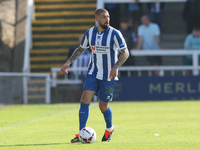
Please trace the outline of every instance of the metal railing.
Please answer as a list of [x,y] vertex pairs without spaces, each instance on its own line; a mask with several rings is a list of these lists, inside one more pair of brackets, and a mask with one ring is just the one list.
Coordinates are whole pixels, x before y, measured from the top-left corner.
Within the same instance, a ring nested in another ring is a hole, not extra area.
[[[194,76],[197,76],[199,73],[200,68],[198,63],[199,61],[199,59],[200,51],[194,50],[185,50],[179,49],[181,50],[153,50],[155,51],[149,50],[144,51],[138,50],[131,50],[131,55],[134,56],[138,57],[141,56],[178,56],[191,55],[192,57],[193,65],[189,66],[175,65],[177,66],[123,66],[119,68],[119,75],[121,71],[125,71],[128,72],[127,76],[131,76],[131,71],[136,71],[138,72],[138,76],[140,76],[143,74],[140,72],[144,71],[148,71],[148,75],[150,76],[152,75],[152,71],[157,71],[158,69],[160,77],[161,76],[164,76],[166,71],[171,71],[171,76],[175,75],[175,71],[182,71],[182,74],[185,75],[185,70],[190,70],[192,71]],[[51,68],[52,76],[52,84],[54,87],[58,84],[78,84],[82,83],[82,80],[78,79],[78,77],[77,76],[74,80],[67,77],[66,78],[62,80],[58,80],[57,76],[57,72],[60,72],[60,68],[56,67],[52,67],[54,68]],[[87,71],[87,68],[69,68],[68,71]]]
[[[132,0],[97,0],[97,8],[103,8],[105,3],[134,3],[134,1]],[[187,0],[140,0],[141,3],[158,2],[184,2]]]
[[[45,103],[48,104],[51,102],[51,81],[50,74],[33,73],[27,73],[11,72],[0,72],[0,77],[10,77],[14,78],[15,77],[21,77],[22,79],[22,86],[24,87],[18,87],[21,85],[15,84],[17,85],[13,85],[17,88],[22,88],[23,94],[23,102],[24,104],[28,104],[28,79],[32,77],[41,78],[45,78]],[[0,86],[4,86],[2,83]]]
[[[60,68],[58,67],[53,67],[52,69],[51,67],[52,77],[51,79],[52,87],[56,87],[58,83],[59,84],[81,84],[82,82],[82,80],[78,78],[78,75],[75,75],[75,78],[71,80],[72,79],[69,79],[67,74],[66,73],[65,79],[59,80],[58,80],[57,76],[57,72],[60,72]],[[78,68],[72,67],[74,68],[70,68],[66,69],[70,72],[73,71],[87,71],[88,68],[86,67],[82,68]]]
[[[141,68],[143,70],[160,70],[160,75],[162,76],[164,75],[163,71],[172,70],[191,70],[193,71],[193,75],[198,75],[199,66],[198,61],[199,63],[199,58],[198,56],[200,55],[200,51],[196,50],[189,50],[175,49],[172,49],[168,50],[142,50],[144,51],[140,50],[131,50],[131,52],[130,52],[132,56],[178,56],[191,55],[192,57],[192,61],[193,65],[191,66],[155,66],[150,67],[148,66],[144,67],[140,66],[139,68]],[[136,68],[135,68],[135,69],[139,70]]]
[[[160,2],[184,2],[188,0],[140,0],[141,3],[145,3]],[[132,0],[122,0],[124,1],[120,0],[99,0],[97,1],[102,1],[104,3],[134,3],[134,1]]]

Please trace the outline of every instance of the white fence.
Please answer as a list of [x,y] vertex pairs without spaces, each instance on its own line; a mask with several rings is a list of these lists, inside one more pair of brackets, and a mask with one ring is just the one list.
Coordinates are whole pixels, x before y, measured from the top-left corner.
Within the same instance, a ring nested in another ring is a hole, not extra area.
[[[97,8],[103,8],[105,3],[134,3],[134,0],[97,0]],[[145,3],[156,2],[184,2],[187,0],[140,0],[141,3]]]
[[[184,2],[188,0],[138,0],[142,3],[146,3],[157,2]],[[122,0],[124,1],[120,0],[100,0],[98,1],[103,1],[105,3],[132,3],[135,1],[131,0]]]
[[28,104],[32,99],[32,103],[44,103],[48,104],[52,101],[50,99],[51,87],[51,83],[50,74],[29,73],[22,73],[4,72],[0,72],[0,103],[3,104],[8,104],[19,103]]
[[[57,78],[57,72],[60,72],[60,68],[58,67],[53,67],[54,68],[51,68],[52,76],[52,80],[51,80],[52,82],[52,86],[55,87],[58,85],[56,84],[81,84],[82,82],[82,80],[78,78],[78,74],[77,76],[76,74],[74,79],[69,79],[67,73],[64,80],[63,78],[62,80]],[[68,72],[75,71],[87,71],[88,68],[68,68],[68,70],[67,68]]]
[[[197,76],[199,73],[200,68],[198,63],[199,61],[199,59],[200,51],[190,50],[183,50],[179,49],[181,50],[159,50],[155,51],[149,50],[145,51],[137,50],[131,50],[131,55],[134,56],[138,57],[139,56],[178,56],[191,55],[193,60],[193,65],[191,66],[181,66],[183,65],[175,66],[123,66],[119,68],[119,72],[124,71],[128,72],[128,76],[131,76],[131,71],[136,71],[138,72],[138,76],[140,76],[143,74],[140,72],[144,71],[147,71],[149,76],[153,75],[152,74],[152,71],[158,70],[160,72],[160,76],[164,76],[166,71],[171,71],[171,75],[173,76],[175,71],[182,71],[182,74],[185,75],[185,70],[191,70],[193,73],[193,75]],[[66,78],[67,79],[62,80],[58,80],[57,77],[57,72],[61,71],[60,70],[60,68],[54,67],[56,68],[51,68],[52,74],[52,84],[54,87],[58,84],[80,84],[82,81],[80,79],[76,78],[74,80]],[[69,68],[68,71],[87,71],[87,68]]]
[[199,71],[200,68],[198,63],[199,61],[200,50],[190,50],[174,49],[175,50],[172,49],[168,50],[147,50],[143,51],[139,50],[131,50],[131,55],[134,56],[179,56],[190,55],[192,56],[192,60],[193,64],[192,66],[159,66],[151,67],[147,66],[135,67],[134,66],[135,70],[143,70],[141,71],[150,70],[158,70],[160,71],[160,75],[162,76],[164,75],[164,71],[170,71],[187,70],[192,70],[193,74],[194,75],[198,75]]

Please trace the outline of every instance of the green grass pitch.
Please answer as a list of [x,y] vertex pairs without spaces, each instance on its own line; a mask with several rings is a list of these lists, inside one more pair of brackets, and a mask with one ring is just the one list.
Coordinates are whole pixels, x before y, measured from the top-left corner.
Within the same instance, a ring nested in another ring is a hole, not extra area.
[[80,144],[82,143],[71,144],[70,141],[78,131],[78,115],[79,103],[54,104],[46,105],[18,105],[0,106],[0,149],[5,150],[80,150],[158,150],[196,150],[200,149],[200,101],[160,101],[158,102],[112,102],[110,103],[113,113],[113,123],[115,126],[115,131],[110,142],[101,142],[101,139],[104,133],[105,127],[105,123],[102,115],[98,107],[98,103],[91,103],[90,108],[90,115],[87,124],[88,127],[92,127],[97,133],[97,140],[92,144]]

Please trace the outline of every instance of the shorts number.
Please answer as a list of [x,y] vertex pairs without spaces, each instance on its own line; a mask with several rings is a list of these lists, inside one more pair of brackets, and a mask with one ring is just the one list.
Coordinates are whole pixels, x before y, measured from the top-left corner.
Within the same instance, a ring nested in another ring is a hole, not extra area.
[[112,94],[113,92],[113,87],[111,87],[107,86],[106,88],[106,92],[105,92],[108,96],[108,94]]

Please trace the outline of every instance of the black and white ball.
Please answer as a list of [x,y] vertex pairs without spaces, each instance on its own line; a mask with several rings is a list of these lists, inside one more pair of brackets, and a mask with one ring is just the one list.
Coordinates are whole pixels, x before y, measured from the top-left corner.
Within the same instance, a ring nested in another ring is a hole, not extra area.
[[95,130],[89,127],[86,127],[82,129],[81,130],[79,133],[79,140],[83,143],[91,143],[95,142],[96,138],[96,132],[94,131]]

